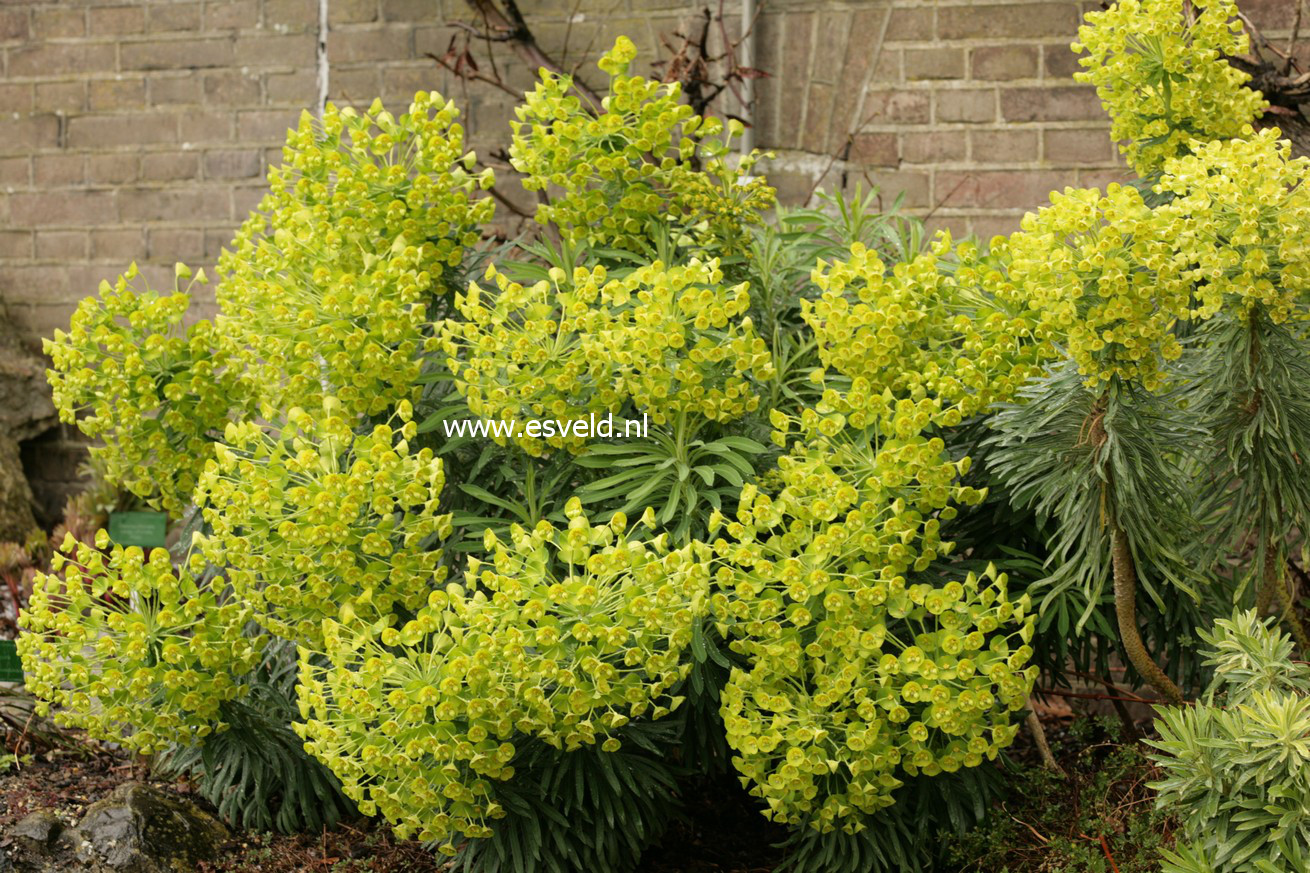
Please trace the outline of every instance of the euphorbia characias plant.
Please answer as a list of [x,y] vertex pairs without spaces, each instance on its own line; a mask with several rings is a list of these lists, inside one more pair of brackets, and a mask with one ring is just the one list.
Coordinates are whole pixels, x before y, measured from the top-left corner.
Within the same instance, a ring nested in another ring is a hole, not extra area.
[[[1140,675],[1173,700],[1182,692],[1154,661],[1138,626],[1138,595],[1218,585],[1196,559],[1208,510],[1191,511],[1192,483],[1207,470],[1249,519],[1212,538],[1231,548],[1254,531],[1264,588],[1279,595],[1289,531],[1310,515],[1301,487],[1265,484],[1310,442],[1310,401],[1272,353],[1297,356],[1306,281],[1303,170],[1274,135],[1244,127],[1261,105],[1221,61],[1240,44],[1228,1],[1122,0],[1083,30],[1095,81],[1144,183],[1058,193],[1011,237],[878,252],[834,221],[771,242],[811,253],[803,269],[764,277],[747,252],[768,235],[773,189],[729,148],[740,127],[693,115],[674,86],[628,73],[636,49],[624,38],[601,60],[610,91],[599,107],[575,97],[569,76],[544,72],[515,122],[510,157],[529,190],[552,192],[536,216],[552,233],[511,248],[481,243],[495,179],[465,150],[455,108],[438,94],[418,94],[406,114],[331,108],[292,131],[268,197],[219,261],[218,316],[184,329],[187,295],[136,290],[134,270],[87,302],[49,346],[62,413],[104,440],[97,452],[118,484],[195,523],[181,569],[164,552],[82,547],[38,582],[21,645],[37,690],[67,721],[147,751],[229,730],[222,705],[249,693],[259,653],[296,650],[297,735],[358,806],[479,869],[512,857],[515,870],[631,870],[675,803],[673,759],[696,743],[719,749],[768,817],[796,828],[793,863],[807,870],[922,869],[937,822],[908,822],[898,799],[987,766],[1013,739],[1037,675],[1033,647],[1060,609],[1095,621],[1112,578],[1119,644]],[[1019,593],[1000,550],[956,550],[962,520],[987,500],[989,480],[1052,519],[1049,578]],[[480,445],[442,435],[441,417],[567,418],[599,413],[648,416],[656,430],[625,453],[580,437],[502,436]],[[1174,389],[1216,366],[1188,345],[1248,362],[1182,410]],[[974,467],[980,421],[997,432],[982,475]],[[575,823],[550,812],[566,779]],[[1221,431],[1227,441],[1218,453],[1181,451]],[[110,664],[106,639],[124,643],[132,665]]]

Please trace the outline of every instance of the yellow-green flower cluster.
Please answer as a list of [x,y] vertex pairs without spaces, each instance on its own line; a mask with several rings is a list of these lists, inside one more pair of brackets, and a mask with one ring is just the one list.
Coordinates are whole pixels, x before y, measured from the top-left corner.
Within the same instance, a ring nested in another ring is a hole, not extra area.
[[1163,381],[1162,362],[1177,359],[1182,349],[1172,327],[1190,312],[1190,286],[1172,258],[1174,241],[1161,235],[1156,218],[1136,188],[1111,184],[1104,193],[1097,189],[1065,189],[1063,194],[1053,193],[1050,205],[1023,218],[1022,231],[1011,236],[1008,243],[1010,281],[1027,295],[1030,305],[1040,313],[1043,335],[1064,344],[1091,388],[1117,378],[1157,390]]
[[1246,313],[1261,305],[1275,322],[1286,321],[1301,306],[1310,287],[1310,239],[1305,230],[1310,224],[1310,194],[1305,185],[1310,159],[1290,157],[1290,145],[1273,128],[1256,133],[1248,128],[1243,139],[1196,144],[1194,153],[1169,161],[1155,190],[1173,198],[1153,213],[1156,235],[1171,242],[1171,259],[1181,278],[1194,286],[1197,318],[1209,318],[1230,302]]
[[688,265],[666,267],[659,260],[602,289],[602,299],[615,311],[615,324],[605,342],[620,374],[621,390],[661,425],[677,414],[693,414],[724,423],[757,409],[759,400],[747,379],[766,380],[774,374],[769,347],[756,335],[749,315],[750,299],[747,282],[726,287],[718,258],[705,263],[693,260]]
[[269,170],[271,190],[219,261],[225,278],[218,290],[222,338],[261,388],[263,401],[277,408],[316,407],[325,393],[338,397],[347,413],[377,414],[414,394],[431,300],[460,281],[465,250],[480,239],[480,226],[492,217],[493,200],[472,198],[476,189],[492,184],[491,172],[473,173],[474,155],[465,151],[456,108],[439,95],[419,92],[406,115],[395,118],[376,102],[366,114],[328,106],[320,125],[306,112],[297,130],[289,132],[282,167]]
[[846,432],[799,443],[780,461],[773,494],[745,488],[736,515],[713,545],[723,562],[717,573],[712,609],[733,649],[749,658],[749,667],[734,669],[723,694],[722,713],[736,768],[753,794],[766,801],[768,817],[783,823],[857,832],[868,816],[889,805],[903,775],[933,775],[979,765],[1011,742],[1018,728],[1012,716],[1024,706],[1036,674],[1028,644],[1034,627],[1026,598],[1008,599],[1003,575],[948,582],[912,581],[952,548],[940,538],[940,523],[954,516],[956,505],[981,501],[983,493],[954,483],[968,461],[952,462],[940,438],[889,438],[879,443]]
[[[771,355],[746,315],[750,302],[747,284],[726,285],[717,259],[704,263],[693,259],[688,265],[668,267],[657,261],[614,279],[603,267],[577,268],[569,282],[562,270],[552,269],[550,278],[526,287],[489,267],[487,278],[495,282],[495,289],[474,284],[455,300],[463,321],[446,321],[439,338],[456,385],[473,413],[490,420],[520,421],[544,417],[569,418],[592,412],[617,412],[629,400],[659,424],[678,414],[693,414],[721,422],[741,417],[759,406],[750,380],[768,379],[773,373]],[[580,451],[586,440],[572,433],[540,437],[519,433],[513,439],[530,454],[541,455],[556,447]],[[504,444],[508,437],[492,436]]]
[[738,253],[748,242],[744,227],[758,222],[760,214],[775,205],[774,191],[763,178],[748,175],[760,155],[754,154],[735,167],[728,163],[731,139],[742,132],[740,122],[730,122],[727,131],[719,120],[695,115],[690,107],[679,102],[680,86],[626,74],[637,49],[627,37],[620,37],[598,64],[611,78],[609,93],[596,114],[570,93],[571,77],[543,71],[535,90],[525,95],[525,103],[518,108],[510,154],[513,166],[525,175],[524,187],[533,191],[551,191],[551,198],[537,207],[537,220],[557,227],[564,238],[646,253],[653,225],[672,224],[705,249],[724,254]]
[[[472,413],[488,420],[520,421],[542,417],[564,418],[619,409],[624,399],[617,386],[614,365],[600,340],[613,323],[613,315],[600,303],[601,288],[610,280],[604,267],[576,268],[570,280],[559,268],[551,271],[550,278],[525,287],[491,267],[486,272],[487,288],[472,282],[466,293],[456,296],[456,307],[463,321],[447,320],[442,326],[438,343],[447,356],[447,366]],[[581,450],[584,440],[572,434],[544,439],[522,435],[515,440],[532,455],[546,454],[551,447]],[[504,445],[508,440],[496,433],[492,438]]]
[[[1006,276],[1004,258],[996,251],[985,257],[971,241],[953,249],[950,236],[942,233],[930,250],[888,269],[875,252],[859,244],[852,246],[849,259],[828,264],[820,260],[812,278],[823,293],[816,301],[802,300],[802,314],[818,340],[821,361],[830,372],[815,375],[821,381],[835,381],[814,410],[806,410],[801,421],[803,432],[818,429],[830,436],[848,423],[859,430],[881,421],[889,432],[904,438],[919,433],[931,424],[951,426],[1014,394],[1051,351],[1049,345],[1037,339],[1038,323]],[[773,415],[780,445],[788,432],[786,416]]]
[[1112,123],[1112,135],[1135,170],[1144,177],[1163,166],[1164,161],[1187,151],[1192,140],[1217,140],[1235,137],[1266,109],[1262,94],[1244,87],[1250,77],[1231,66],[1223,56],[1244,54],[1250,48],[1233,0],[1119,0],[1105,10],[1088,12],[1073,50],[1087,52],[1075,79],[1094,84]]
[[608,751],[620,747],[616,733],[633,718],[663,718],[682,701],[671,693],[687,674],[684,652],[705,609],[709,582],[708,556],[701,544],[671,552],[663,535],[649,541],[631,538],[621,514],[606,525],[590,525],[575,497],[566,506],[567,528],[558,529],[544,521],[531,531],[515,527],[505,543],[488,534],[489,564],[471,560],[467,574],[472,590],[453,584],[431,593],[425,606],[401,626],[327,623],[325,664],[303,649],[300,699],[306,748],[330,766],[365,814],[381,813],[404,835],[439,841],[449,854],[460,839],[488,836],[488,821],[505,814],[495,797],[494,782],[512,778],[517,739],[535,736],[563,750],[599,743]]
[[[138,275],[135,264],[113,284],[102,282],[98,296],[84,299],[73,315],[69,331],[55,330],[54,339],[44,342],[54,365],[47,373],[61,420],[76,425],[88,436],[103,441],[89,451],[103,463],[106,478],[168,512],[180,513],[190,500],[200,468],[208,456],[213,435],[221,430],[231,410],[242,407],[247,390],[238,369],[222,351],[216,350],[215,327],[207,320],[183,326],[192,299],[186,290],[164,295],[132,286]],[[190,278],[191,272],[180,264],[175,272],[179,280]]]
[[140,548],[115,546],[106,556],[107,536],[101,530],[96,548],[68,537],[51,564],[51,573],[37,574],[29,604],[21,615],[18,648],[23,661],[27,685],[44,713],[55,703],[54,719],[61,724],[83,728],[92,736],[121,743],[146,754],[172,743],[189,744],[221,728],[220,705],[242,693],[235,679],[255,668],[262,640],[242,635],[249,616],[244,606],[214,589],[199,576],[202,565],[175,570],[165,549],[154,549],[147,556]]
[[312,645],[321,645],[323,620],[358,618],[371,622],[400,610],[416,610],[447,574],[434,540],[450,535],[450,516],[436,514],[444,479],[442,464],[427,448],[412,454],[407,443],[416,433],[408,401],[401,401],[395,418],[400,428],[384,423],[357,435],[338,404],[328,401],[323,415],[314,417],[296,407],[289,411],[282,432],[273,435],[252,423],[231,423],[202,474],[197,496],[212,533],[196,538],[205,558],[225,568],[229,582],[260,624],[281,637]]

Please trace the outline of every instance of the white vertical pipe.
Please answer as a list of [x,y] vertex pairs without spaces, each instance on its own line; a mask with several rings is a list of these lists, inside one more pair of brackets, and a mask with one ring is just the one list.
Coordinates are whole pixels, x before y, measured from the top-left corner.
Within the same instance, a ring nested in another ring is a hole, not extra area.
[[[742,43],[741,41],[739,66],[754,68],[755,33],[753,26],[755,20],[756,0],[742,0],[741,13]],[[745,78],[742,82],[742,95],[744,104],[742,114],[746,127],[740,139],[740,151],[743,156],[748,154],[755,146],[753,102],[755,93],[753,78]]]

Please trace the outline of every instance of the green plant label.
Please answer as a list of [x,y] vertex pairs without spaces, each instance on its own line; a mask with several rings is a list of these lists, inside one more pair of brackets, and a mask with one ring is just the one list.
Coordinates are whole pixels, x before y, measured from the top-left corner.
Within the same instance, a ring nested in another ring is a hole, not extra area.
[[144,548],[164,547],[166,538],[167,514],[159,512],[136,511],[109,513],[109,536],[114,543],[124,546],[138,546]]

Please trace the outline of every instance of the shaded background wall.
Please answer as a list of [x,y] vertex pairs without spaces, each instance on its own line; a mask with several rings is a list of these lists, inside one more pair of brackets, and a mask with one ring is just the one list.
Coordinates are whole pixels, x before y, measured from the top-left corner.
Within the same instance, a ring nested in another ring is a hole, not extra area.
[[[459,82],[427,55],[445,53],[458,22],[476,20],[464,0],[0,0],[0,301],[19,336],[30,342],[65,324],[76,302],[135,259],[157,284],[169,285],[174,261],[208,267],[262,193],[265,166],[279,158],[284,131],[324,93],[336,102],[366,104],[380,94],[392,107],[403,106],[416,89],[436,89],[460,101],[472,144],[482,153],[507,144],[513,97],[482,84]],[[769,172],[784,202],[803,201],[815,186],[874,184],[935,225],[985,235],[1010,230],[1056,186],[1102,184],[1122,174],[1095,94],[1069,78],[1077,63],[1069,48],[1082,13],[1100,4],[1067,0],[759,0],[755,66],[772,75],[756,83],[756,145],[779,153]],[[630,35],[642,50],[635,69],[668,54],[660,38],[689,26],[704,7],[722,8],[731,36],[739,29],[738,0],[520,0],[520,6],[545,51],[598,84],[593,59],[620,34]],[[30,474],[38,485],[67,477],[77,450],[57,429],[24,447]],[[1295,0],[1243,0],[1243,9],[1271,36],[1290,30]],[[531,85],[530,72],[502,47],[495,53],[506,83],[521,90]]]

